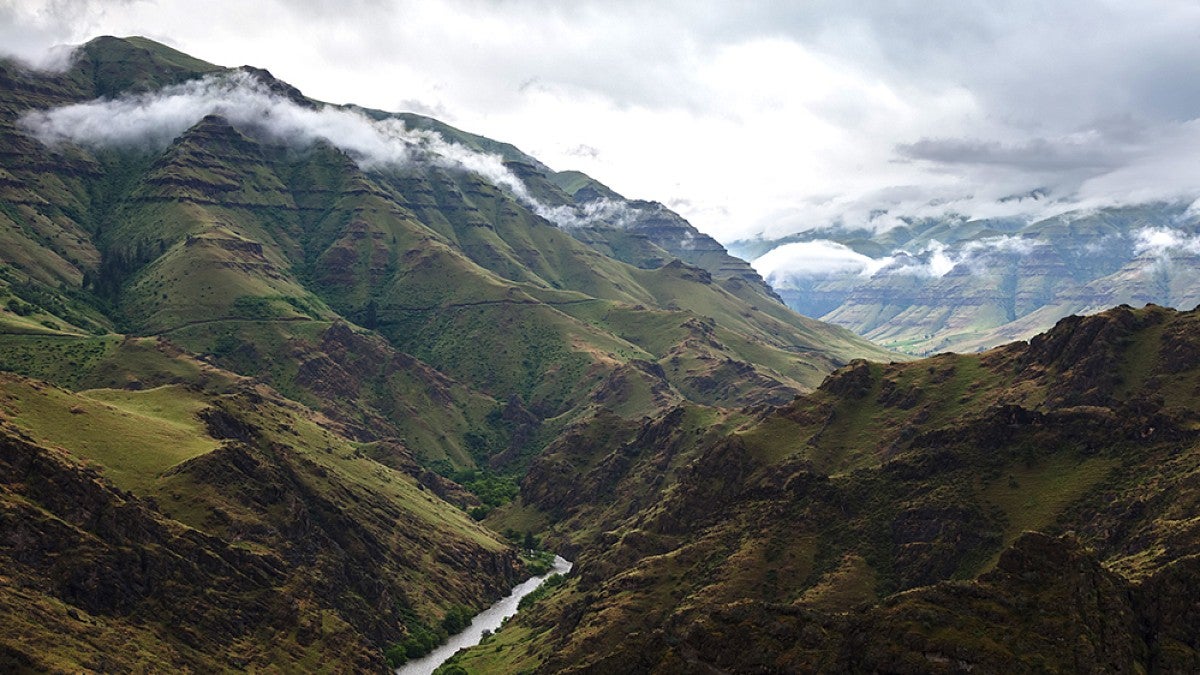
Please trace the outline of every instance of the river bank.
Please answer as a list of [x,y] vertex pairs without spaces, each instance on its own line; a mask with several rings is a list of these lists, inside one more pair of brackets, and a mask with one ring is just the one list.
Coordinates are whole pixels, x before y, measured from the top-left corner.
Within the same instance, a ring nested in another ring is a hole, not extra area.
[[499,628],[505,619],[516,614],[520,600],[535,590],[550,576],[556,574],[565,574],[571,570],[572,563],[556,554],[551,570],[544,575],[531,578],[513,588],[511,593],[474,617],[464,630],[450,637],[448,641],[423,657],[409,661],[395,670],[396,675],[429,675],[459,650],[476,645],[482,640],[485,631],[493,632]]

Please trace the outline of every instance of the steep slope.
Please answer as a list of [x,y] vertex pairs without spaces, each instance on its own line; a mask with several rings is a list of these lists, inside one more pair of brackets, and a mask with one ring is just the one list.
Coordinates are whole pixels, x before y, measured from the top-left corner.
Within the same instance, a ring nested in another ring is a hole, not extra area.
[[659,204],[626,200],[587,178],[576,186],[516,148],[418,116],[322,105],[256,67],[219,68],[143,38],[103,38],[85,44],[64,73],[34,72],[0,61],[0,502],[5,520],[2,663],[14,669],[368,670],[401,660],[437,634],[443,619],[481,609],[526,573],[513,545],[476,521],[507,500],[543,448],[561,447],[563,430],[628,429],[683,405],[698,424],[789,401],[853,358],[891,355],[848,331],[799,316],[780,303],[753,270]]
[[[249,381],[192,361],[162,343],[108,346],[112,353],[94,359],[84,380],[112,375],[114,364],[129,360],[152,365],[142,350],[157,354],[158,372],[140,372],[142,389],[91,389],[73,393],[36,380],[0,373],[0,435],[6,578],[0,589],[5,607],[3,651],[7,664],[43,670],[158,668],[237,669],[261,667],[378,669],[386,647],[459,605],[477,609],[505,593],[522,571],[515,551],[417,480],[423,477],[409,457],[410,474],[368,459],[365,446],[346,440],[336,424]],[[158,384],[190,373],[189,384]],[[98,346],[85,339],[76,348],[87,354]]]
[[4,324],[38,332],[60,328],[105,331],[114,326],[94,297],[77,292],[92,283],[101,268],[102,254],[93,235],[124,187],[125,177],[119,172],[105,173],[99,161],[80,148],[60,147],[53,153],[15,127],[21,114],[31,109],[57,106],[133,91],[142,91],[175,84],[219,68],[143,38],[118,39],[106,37],[94,40],[76,50],[71,68],[57,77],[31,72],[10,61],[0,60],[0,232],[0,259],[5,263],[3,284],[10,300],[29,305],[24,321],[5,315]]
[[[418,440],[418,456],[466,468],[501,450],[527,456],[552,437],[556,424],[513,448],[512,431],[487,421],[514,397],[539,420],[558,419],[558,426],[605,400],[634,417],[684,399],[724,406],[783,401],[818,384],[825,373],[855,357],[885,358],[888,354],[840,329],[801,317],[781,306],[750,268],[661,206],[609,197],[614,212],[640,214],[632,226],[593,218],[587,227],[556,227],[542,215],[565,212],[577,223],[600,188],[564,190],[556,174],[511,146],[462,132],[428,118],[325,107],[256,68],[218,69],[141,40],[102,38],[83,48],[88,57],[60,76],[7,70],[15,85],[6,95],[11,153],[5,167],[23,186],[59,184],[75,198],[49,199],[39,215],[17,213],[10,229],[24,238],[6,264],[15,311],[3,313],[7,322],[28,332],[120,330],[165,336],[193,353],[210,355],[227,368],[261,377],[280,391],[343,421],[362,440],[396,437]],[[159,152],[144,144],[80,141],[43,145],[13,126],[22,110],[90,99],[100,91],[114,98],[184,80],[193,87],[162,95],[242,96],[297,116],[333,112],[394,144],[404,137],[409,160],[391,163],[368,162],[329,141],[297,142],[241,118],[232,103],[183,130]],[[380,333],[371,368],[332,366],[349,333],[330,331],[343,320]],[[62,220],[81,250],[74,258],[48,261],[36,229],[42,217]],[[661,254],[630,264],[605,243],[631,234]],[[471,156],[483,174],[450,162],[438,151]],[[467,435],[493,437],[483,452],[468,449]],[[383,363],[413,363],[399,382]],[[397,412],[427,409],[407,398],[430,402],[433,418]]]
[[[1016,339],[1027,339],[1071,314],[1098,312],[1116,305],[1154,303],[1188,310],[1198,303],[1194,270],[1198,247],[1196,217],[1187,204],[1165,203],[1067,214],[1033,222],[1011,219],[972,221],[951,218],[923,221],[883,232],[823,230],[804,233],[776,242],[740,242],[732,246],[744,256],[762,256],[756,264],[766,269],[786,302],[799,312],[845,326],[881,344],[917,355],[946,350],[975,351]],[[821,257],[832,255],[840,262],[838,269],[821,269]]]
[[652,422],[580,426],[534,463],[511,518],[541,523],[555,543],[576,556],[571,581],[458,663],[472,673],[522,666],[544,672],[830,672],[959,672],[967,669],[1188,671],[1200,664],[1194,597],[1200,588],[1195,480],[1200,464],[1200,420],[1194,404],[1200,381],[1200,314],[1152,307],[1139,310],[1123,307],[1090,317],[1065,319],[1044,336],[974,356],[944,355],[907,364],[856,363],[834,374],[816,392],[754,417],[705,418],[686,408]]

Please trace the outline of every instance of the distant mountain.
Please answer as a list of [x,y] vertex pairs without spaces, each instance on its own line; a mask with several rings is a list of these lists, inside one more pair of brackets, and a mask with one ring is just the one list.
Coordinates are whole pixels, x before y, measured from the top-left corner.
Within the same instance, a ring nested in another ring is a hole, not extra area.
[[581,173],[557,173],[513,147],[419,116],[321,104],[258,68],[220,68],[143,38],[102,37],[81,46],[64,73],[38,72],[0,61],[0,371],[0,501],[3,505],[0,664],[5,670],[260,669],[308,670],[331,663],[362,671],[401,661],[451,615],[480,609],[529,572],[516,546],[495,531],[534,535],[543,523],[476,522],[510,500],[534,458],[573,429],[611,423],[617,429],[689,404],[704,418],[789,402],[856,357],[889,360],[893,355],[844,329],[800,316],[782,304],[754,270],[660,204],[628,200]]
[[[905,359],[841,327],[801,316],[784,305],[754,269],[659,203],[626,199],[583,173],[554,171],[515,148],[420,116],[321,104],[257,67],[220,68],[143,38],[101,38],[81,46],[65,72],[36,72],[0,61],[0,671],[24,672],[247,671],[381,671],[419,655],[542,565],[551,548],[576,562],[569,575],[527,597],[521,613],[447,669],[472,673],[1200,671],[1200,496],[1199,313],[1128,305],[1058,321],[1049,332],[982,353]],[[1184,205],[1154,205],[1027,222],[928,220],[881,232],[814,231],[788,241],[741,244],[788,302],[910,351],[977,347],[1008,333],[1026,335],[1059,313],[1156,298],[1186,306],[1196,294],[1197,221]]]
[[846,327],[885,346],[917,355],[949,350],[974,351],[1035,335],[1067,315],[1094,313],[1121,303],[1139,306],[1149,303],[1188,309],[1200,305],[1200,217],[1183,204],[1158,204],[1070,213],[1030,223],[1014,219],[989,220],[931,219],[880,232],[821,229],[774,241],[743,241],[731,245],[731,251],[754,260],[789,306],[799,312]]

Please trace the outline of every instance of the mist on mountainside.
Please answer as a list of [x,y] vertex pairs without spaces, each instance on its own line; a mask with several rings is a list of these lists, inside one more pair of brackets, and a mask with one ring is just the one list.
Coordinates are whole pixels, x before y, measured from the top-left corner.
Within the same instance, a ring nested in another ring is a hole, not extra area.
[[[807,204],[841,214],[778,239],[745,239],[732,252],[667,205],[689,205],[666,189],[660,202],[630,199],[583,171],[558,171],[515,146],[417,114],[319,102],[259,67],[223,68],[147,38],[94,38],[53,69],[0,58],[0,544],[0,672],[385,671],[404,665],[450,673],[903,672],[1200,672],[1200,405],[1200,313],[1155,306],[1200,303],[1200,217],[1174,179],[1151,191],[1128,172],[1179,154],[1112,122],[1062,120],[997,141],[953,123],[924,138],[905,111],[969,112],[979,91],[899,89],[848,62],[796,70],[804,87],[786,87],[786,63],[822,64],[818,44],[789,43],[784,22],[716,59],[787,124],[775,139],[760,133],[753,110],[715,107],[686,143],[704,169],[744,188],[754,174],[776,186],[820,174],[797,148],[819,139],[861,163],[837,118],[900,135],[881,171]],[[471,47],[506,69],[505,56],[535,48],[541,64],[580,14],[601,18],[586,1],[553,10],[516,0],[472,11],[531,11],[557,30],[520,32],[500,22],[481,25],[512,43],[500,51]],[[657,22],[632,21],[651,4],[612,15],[622,30],[654,29],[638,49],[687,51],[688,73],[704,71],[708,46]],[[387,5],[291,9],[322,13],[322,29]],[[582,42],[608,79],[629,54]],[[1088,189],[1124,175],[1130,189],[1087,203]],[[530,79],[516,91],[542,103],[566,94]],[[642,68],[668,95],[695,85]],[[674,100],[665,118],[685,130],[694,111]],[[730,138],[757,164],[720,161]],[[474,12],[454,12],[455,37],[469,36]],[[378,89],[405,87],[356,61]],[[766,4],[747,14],[739,30],[779,11]],[[791,116],[796,95],[823,121]],[[428,53],[454,62],[453,39]],[[723,26],[724,8],[705,7],[707,19]],[[67,16],[52,2],[46,20]]]
[[0,547],[6,573],[22,586],[0,585],[4,622],[0,666],[44,670],[307,668],[316,662],[374,671],[426,653],[520,581],[554,560],[539,544],[544,522],[500,523],[534,457],[565,430],[600,419],[621,427],[686,406],[701,417],[786,402],[853,358],[891,356],[864,339],[788,311],[752,269],[661,203],[628,200],[584,173],[555,172],[514,146],[465,132],[428,117],[321,104],[258,68],[223,69],[144,38],[99,38],[79,47],[65,71],[38,70],[0,59],[0,497],[21,547]]
[[747,258],[794,310],[844,326],[893,348],[919,355],[948,350],[974,351],[1033,336],[1069,314],[1097,312],[1117,304],[1156,304],[1186,309],[1200,303],[1196,274],[1200,241],[1200,217],[1188,202],[1164,202],[1132,207],[1073,212],[1029,223],[1018,218],[971,220],[960,218],[918,220],[881,232],[825,228],[775,241],[750,240],[734,243],[730,249]]
[[577,206],[548,206],[532,196],[521,179],[505,167],[499,155],[477,152],[445,139],[436,132],[409,128],[403,121],[395,118],[373,119],[354,109],[307,102],[296,93],[292,99],[274,90],[257,75],[246,70],[210,75],[157,91],[25,112],[16,126],[52,147],[71,142],[90,147],[113,147],[160,151],[207,115],[219,115],[244,130],[261,135],[269,141],[305,149],[320,141],[346,152],[365,170],[395,169],[420,164],[472,172],[504,188],[543,217],[563,227],[580,227],[596,221],[613,226],[626,226],[637,217],[626,205],[602,198]]

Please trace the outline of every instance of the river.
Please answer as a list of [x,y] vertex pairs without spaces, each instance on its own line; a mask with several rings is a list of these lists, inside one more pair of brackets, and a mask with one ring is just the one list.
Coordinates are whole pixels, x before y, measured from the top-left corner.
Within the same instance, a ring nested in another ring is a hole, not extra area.
[[395,670],[396,675],[429,675],[460,649],[477,645],[482,639],[484,629],[494,631],[499,628],[505,618],[515,615],[520,600],[538,587],[550,575],[567,573],[573,564],[560,556],[555,556],[552,568],[546,575],[531,578],[515,587],[509,595],[474,617],[469,625],[461,632],[451,636],[446,643],[425,656],[408,662]]

